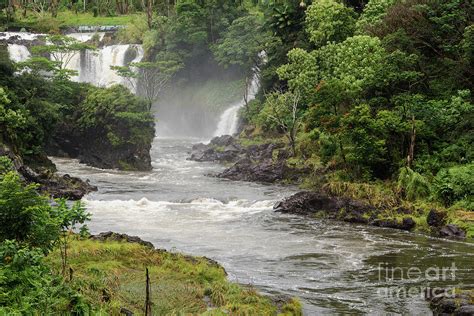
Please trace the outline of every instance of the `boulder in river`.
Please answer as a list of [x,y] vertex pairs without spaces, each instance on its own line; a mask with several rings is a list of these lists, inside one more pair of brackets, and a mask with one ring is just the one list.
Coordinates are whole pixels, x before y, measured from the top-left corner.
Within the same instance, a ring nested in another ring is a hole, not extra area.
[[440,237],[451,238],[460,239],[464,239],[466,236],[466,232],[457,226],[452,224],[450,224],[443,226],[439,231],[439,233]]
[[416,224],[414,220],[409,216],[405,216],[401,222],[395,219],[382,219],[378,216],[383,214],[382,210],[360,201],[344,197],[335,197],[321,191],[308,192],[304,191],[295,194],[282,201],[277,203],[274,207],[275,212],[289,213],[314,216],[345,221],[345,222],[367,224],[379,227],[391,228],[409,231],[415,228]]
[[312,192],[302,191],[278,203],[274,207],[274,211],[285,213],[291,213],[303,215],[314,215],[322,213],[328,218],[341,220],[354,223],[368,223],[372,220],[376,210],[375,208],[365,203],[352,199],[341,197],[334,197],[322,192]]
[[439,211],[432,209],[428,214],[427,218],[427,222],[429,226],[436,227],[440,227],[446,224],[447,214],[446,212],[440,211]]
[[430,303],[430,306],[435,316],[447,315],[462,316],[474,316],[474,304],[471,303],[474,301],[474,293],[467,291],[462,291],[455,293],[448,293],[453,291],[453,288],[445,291],[441,290],[443,293],[436,295],[428,295],[427,299]]

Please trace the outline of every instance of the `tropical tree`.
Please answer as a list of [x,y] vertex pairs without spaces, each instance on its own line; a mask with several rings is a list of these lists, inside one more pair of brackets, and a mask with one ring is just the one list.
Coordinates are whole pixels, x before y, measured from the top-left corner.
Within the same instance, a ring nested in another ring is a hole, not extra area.
[[151,109],[152,104],[157,100],[162,92],[168,85],[170,81],[176,73],[182,66],[182,64],[172,60],[167,61],[153,62],[146,62],[132,63],[126,66],[112,66],[111,68],[115,70],[117,74],[127,79],[128,82],[133,91],[140,95],[144,96],[149,105],[149,109]]
[[301,125],[301,121],[303,113],[300,102],[300,97],[298,93],[287,92],[283,93],[280,90],[266,95],[266,98],[264,106],[262,110],[259,114],[259,120],[262,125],[279,130],[283,131],[289,142],[291,150],[293,156],[296,155],[296,136]]
[[[71,61],[76,53],[82,50],[96,50],[94,46],[88,44],[82,43],[71,37],[59,35],[52,35],[45,37],[46,45],[38,45],[32,47],[32,58],[24,62],[19,63],[19,67],[25,69],[31,69],[44,74],[52,73],[54,79],[61,80],[68,80],[72,76],[77,75],[76,71],[68,69]],[[50,57],[49,59],[45,57],[45,55]]]
[[316,0],[308,8],[306,12],[306,30],[309,35],[310,41],[314,43],[317,47],[321,47],[330,42],[342,42],[348,37],[352,36],[355,28],[355,13],[353,9],[345,6],[344,4],[336,0]]

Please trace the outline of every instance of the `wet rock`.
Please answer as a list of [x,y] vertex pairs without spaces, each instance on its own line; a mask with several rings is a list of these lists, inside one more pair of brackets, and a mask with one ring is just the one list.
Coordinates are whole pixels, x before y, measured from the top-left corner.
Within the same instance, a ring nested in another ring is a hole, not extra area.
[[211,161],[226,162],[234,162],[241,158],[245,153],[244,148],[238,144],[236,140],[231,136],[226,135],[222,136],[213,138],[209,144],[202,144],[202,143],[193,145],[190,157],[187,159],[201,162]]
[[300,169],[291,167],[286,164],[286,160],[289,156],[289,152],[281,147],[285,145],[281,143],[269,143],[256,145],[252,145],[244,147],[232,136],[225,135],[218,137],[212,139],[209,144],[197,144],[193,146],[189,160],[204,162],[205,161],[232,162],[236,163],[216,176],[222,178],[239,181],[247,181],[268,183],[272,183],[284,181],[297,181],[302,174],[309,172],[307,169]]
[[471,302],[474,298],[472,295],[464,292],[453,294],[451,290],[446,291],[442,290],[443,293],[436,295],[427,297],[427,299],[430,303],[430,308],[432,309],[435,316],[442,315],[467,316],[474,316],[474,306]]
[[450,238],[463,239],[467,236],[466,235],[465,231],[461,229],[457,226],[452,224],[449,224],[444,226],[439,230],[439,234],[441,237]]
[[305,192],[300,192],[278,203],[274,206],[274,210],[278,212],[306,215],[311,215],[322,212],[329,218],[341,220],[353,223],[368,223],[376,210],[371,206],[362,202],[342,197],[334,197],[322,192]]
[[233,137],[229,135],[224,135],[222,136],[214,137],[210,142],[211,145],[222,147],[228,146],[235,143],[236,141],[237,140]]
[[151,242],[145,241],[140,238],[137,236],[132,236],[125,234],[113,233],[115,232],[107,231],[109,232],[104,232],[97,235],[93,235],[89,238],[93,240],[104,241],[123,241],[133,243],[137,243],[144,246],[151,248],[155,248],[153,244]]
[[461,306],[460,308],[456,310],[455,315],[460,316],[474,316],[474,305],[463,305],[465,306]]
[[297,180],[298,174],[294,169],[290,168],[282,161],[274,162],[270,159],[265,160],[257,163],[248,158],[243,158],[229,168],[217,175],[219,177],[239,181],[249,181],[258,182],[273,183],[288,179],[293,180]]
[[410,217],[405,217],[401,222],[394,219],[380,219],[376,217],[383,212],[366,203],[356,200],[348,198],[331,196],[324,192],[320,191],[310,192],[304,191],[295,194],[282,201],[278,202],[274,207],[275,212],[290,213],[304,215],[313,215],[322,216],[331,219],[341,220],[346,222],[362,224],[367,224],[379,227],[391,228],[409,231],[415,228],[416,224],[414,220]]
[[440,227],[446,224],[446,219],[447,215],[446,212],[438,211],[433,209],[432,211],[431,209],[427,217],[427,222],[429,226],[438,227]]
[[91,185],[88,181],[84,181],[76,177],[72,177],[66,174],[61,176],[55,173],[52,169],[54,166],[50,160],[45,157],[41,157],[41,164],[48,167],[40,167],[36,166],[35,170],[24,163],[23,159],[14,153],[8,146],[1,144],[0,149],[0,156],[8,156],[12,161],[15,169],[19,174],[23,181],[30,183],[34,183],[39,184],[39,191],[54,198],[65,198],[71,200],[79,200],[86,194],[97,190],[97,187]]
[[416,222],[410,217],[406,217],[408,218],[403,218],[402,223],[402,229],[405,230],[409,231],[413,230],[416,226]]
[[416,225],[416,224],[412,218],[408,217],[402,220],[402,222],[400,222],[394,219],[383,220],[379,219],[374,220],[371,224],[374,226],[382,227],[391,228],[409,231],[413,229]]
[[[98,127],[89,129],[85,131],[80,130],[70,123],[64,123],[56,128],[51,138],[46,146],[46,151],[48,155],[53,156],[76,158],[82,163],[95,167],[103,169],[114,169],[127,170],[148,171],[152,169],[150,151],[151,147],[151,143],[144,143],[137,144],[128,142],[124,142],[120,144],[112,144],[107,137],[98,137],[105,132]],[[128,129],[125,126],[117,133],[127,139]],[[153,128],[151,127],[146,131],[151,133]]]

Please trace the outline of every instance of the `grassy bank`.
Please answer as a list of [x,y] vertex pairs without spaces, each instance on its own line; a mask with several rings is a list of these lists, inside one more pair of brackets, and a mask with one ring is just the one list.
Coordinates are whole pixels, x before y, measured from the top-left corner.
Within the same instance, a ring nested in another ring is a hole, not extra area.
[[[77,289],[95,310],[109,314],[119,314],[122,307],[138,315],[142,314],[145,300],[145,268],[150,271],[152,310],[154,315],[180,315],[184,314],[223,315],[277,315],[298,315],[302,312],[299,303],[294,301],[278,309],[271,300],[258,294],[255,289],[245,287],[229,282],[222,267],[204,258],[192,257],[152,249],[138,244],[113,241],[102,242],[90,240],[74,240],[69,250],[69,264],[73,272],[72,287]],[[46,259],[54,271],[59,273],[61,265],[60,253],[57,251],[50,254]]]
[[57,33],[59,30],[70,27],[83,26],[120,26],[125,25],[138,18],[142,18],[143,14],[118,15],[116,16],[100,16],[94,17],[93,14],[88,12],[75,14],[73,11],[60,11],[55,19],[48,13],[40,14],[28,11],[24,18],[18,11],[14,21],[8,25],[11,28],[24,28],[30,31],[49,33]]

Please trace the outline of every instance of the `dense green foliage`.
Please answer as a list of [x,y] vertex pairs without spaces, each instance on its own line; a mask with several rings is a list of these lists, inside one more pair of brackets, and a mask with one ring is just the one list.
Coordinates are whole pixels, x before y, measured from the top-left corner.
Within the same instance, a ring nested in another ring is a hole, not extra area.
[[[145,145],[150,144],[154,135],[154,125],[148,102],[135,96],[122,86],[117,86],[106,89],[73,82],[69,80],[69,72],[62,66],[57,66],[55,62],[42,63],[38,58],[22,63],[21,67],[29,66],[30,71],[13,75],[14,67],[8,59],[8,55],[4,45],[0,49],[0,82],[3,87],[0,90],[0,138],[11,147],[18,154],[28,161],[37,159],[45,153],[45,148],[58,129],[63,133],[67,131],[78,136],[85,135],[93,135],[101,137],[113,146],[125,144]],[[68,47],[61,49],[56,47],[55,52],[60,60],[75,48],[69,47],[78,43],[68,43]],[[52,65],[55,70],[52,77],[45,78],[40,75],[45,65]],[[37,49],[42,50],[43,46]]]
[[[469,1],[411,0],[385,1],[369,0],[362,11],[351,3],[333,0],[320,0],[299,9],[305,12],[304,21],[294,20],[295,25],[284,33],[274,23],[268,26],[285,46],[290,37],[295,48],[288,49],[287,59],[270,60],[266,67],[279,75],[272,80],[274,86],[278,86],[300,95],[303,114],[303,126],[296,137],[298,155],[303,158],[311,157],[334,170],[338,170],[336,178],[346,181],[363,181],[381,179],[398,180],[400,193],[405,198],[413,200],[434,198],[448,206],[455,204],[471,210],[473,184],[469,180],[472,169],[474,131],[472,125],[474,111],[472,90],[474,75],[472,54],[474,5]],[[262,101],[252,103],[252,115],[245,115],[250,124],[259,125],[258,131],[271,135],[282,130],[266,122],[271,118],[268,102]],[[306,31],[306,37],[301,39],[299,25]],[[294,41],[297,36],[301,41]]]
[[50,270],[43,262],[44,256],[61,243],[61,235],[69,235],[69,229],[78,223],[83,223],[89,217],[79,201],[72,206],[68,206],[64,200],[58,200],[56,206],[52,206],[48,200],[37,193],[35,185],[24,185],[16,171],[12,171],[12,163],[2,155],[1,161],[0,185],[0,313],[15,314],[28,314],[34,311],[38,313],[46,314],[63,310],[73,310],[80,307],[80,297],[70,290],[61,277],[52,275]]
[[116,146],[121,144],[128,143],[139,145],[143,145],[150,144],[154,136],[153,119],[149,112],[149,107],[147,102],[134,96],[126,87],[116,85],[107,89],[90,87],[84,100],[79,106],[80,110],[79,115],[73,117],[76,120],[80,129],[89,133],[92,132],[97,136],[107,138],[111,144]]

